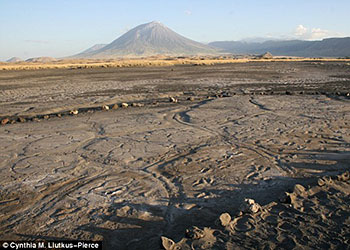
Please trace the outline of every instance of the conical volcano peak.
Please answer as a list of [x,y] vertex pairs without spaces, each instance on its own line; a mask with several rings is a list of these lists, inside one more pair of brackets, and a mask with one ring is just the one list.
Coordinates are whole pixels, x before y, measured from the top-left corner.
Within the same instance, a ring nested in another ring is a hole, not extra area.
[[165,25],[158,21],[153,21],[142,25],[137,26],[135,29],[139,28],[142,29],[142,28],[145,29],[154,29],[156,28],[163,29],[161,28],[168,29]]
[[159,25],[164,26],[161,22],[157,21],[153,21],[147,24],[150,25],[154,25],[152,26]]
[[120,37],[109,44],[98,50],[92,51],[84,55],[80,54],[80,56],[87,57],[102,58],[120,56],[142,56],[165,55],[188,55],[209,54],[213,54],[217,53],[217,50],[211,47],[189,39],[182,36],[173,31],[158,21],[153,21],[148,23],[142,24],[130,30]]

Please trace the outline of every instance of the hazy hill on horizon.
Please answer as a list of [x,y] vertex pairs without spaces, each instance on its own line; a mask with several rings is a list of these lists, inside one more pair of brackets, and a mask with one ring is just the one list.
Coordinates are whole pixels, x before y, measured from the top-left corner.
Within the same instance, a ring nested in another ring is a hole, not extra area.
[[242,54],[262,54],[268,51],[274,55],[283,56],[317,57],[350,57],[350,37],[346,37],[344,38],[329,38],[318,41],[294,40],[273,40],[261,42],[231,41],[218,41],[209,43],[209,45],[219,48],[223,53]]
[[18,62],[22,62],[23,60],[21,58],[17,57],[12,57],[7,60],[5,61],[11,63]]
[[100,44],[92,47],[78,54],[71,57],[72,58],[98,58],[121,57],[138,57],[160,55],[202,55],[217,54],[218,50],[207,45],[189,39],[178,34],[159,22],[149,22],[151,23],[142,24],[132,29],[109,44],[103,46]]

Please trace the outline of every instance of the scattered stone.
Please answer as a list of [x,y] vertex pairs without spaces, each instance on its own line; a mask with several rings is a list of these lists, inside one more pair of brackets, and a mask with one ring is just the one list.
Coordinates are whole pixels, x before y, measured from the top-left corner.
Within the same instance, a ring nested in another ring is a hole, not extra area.
[[15,124],[16,122],[16,120],[11,120],[10,122],[11,124]]
[[102,108],[103,110],[108,111],[110,109],[108,105],[103,105]]
[[252,213],[252,214],[256,213],[260,210],[261,206],[252,199],[245,199],[245,203],[241,205],[241,211],[245,212],[246,213]]
[[132,103],[132,106],[135,107],[142,107],[145,105],[141,103]]
[[174,249],[175,245],[176,245],[174,241],[164,236],[161,236],[162,244],[165,250],[170,250]]
[[190,210],[194,208],[195,206],[196,208],[196,204],[192,203],[187,203],[183,205],[182,208],[186,210]]
[[38,122],[42,121],[39,119],[40,118],[35,117],[31,120]]
[[201,198],[206,196],[206,193],[205,192],[201,192],[203,193],[198,193],[200,194],[196,195],[196,198]]
[[63,116],[61,114],[57,114],[57,117],[61,118]]
[[177,99],[173,97],[169,97],[169,101],[173,103],[177,103],[179,101]]
[[48,119],[50,118],[49,115],[44,115],[43,118],[47,120]]
[[188,97],[187,100],[192,101],[196,100],[195,99],[192,95],[191,97]]
[[26,122],[26,119],[21,117],[20,118],[19,116],[18,121],[22,123]]
[[306,192],[306,191],[305,187],[300,184],[296,184],[294,188],[294,193],[300,196],[304,196]]
[[70,113],[72,115],[77,115],[79,113],[78,110],[71,110]]
[[131,104],[131,106],[136,107],[141,107],[146,106],[142,103],[137,103],[133,102],[135,103]]
[[122,108],[127,108],[129,105],[126,103],[122,103],[121,106],[122,104]]
[[343,174],[339,175],[338,176],[338,180],[341,181],[348,181],[350,178],[350,173],[348,172],[344,172]]
[[203,238],[205,236],[205,232],[201,229],[195,226],[194,225],[191,229],[187,229],[186,231],[186,235],[187,237],[195,240],[198,239]]
[[2,120],[1,123],[3,125],[7,124],[9,121],[9,120],[10,119],[6,118]]
[[323,186],[327,184],[331,184],[333,183],[333,179],[332,181],[331,177],[327,177],[325,176],[319,179],[318,180],[318,185],[322,187]]
[[325,185],[325,181],[321,178],[319,178],[318,181],[318,185],[321,187]]
[[224,214],[221,214],[219,218],[222,226],[224,227],[228,226],[231,220],[231,216],[227,213],[222,213]]
[[125,217],[131,215],[132,215],[133,211],[133,208],[127,205],[125,206],[124,206],[117,210],[117,216],[120,216]]
[[113,110],[114,108],[114,110],[119,108],[119,105],[118,104],[114,104],[112,108]]

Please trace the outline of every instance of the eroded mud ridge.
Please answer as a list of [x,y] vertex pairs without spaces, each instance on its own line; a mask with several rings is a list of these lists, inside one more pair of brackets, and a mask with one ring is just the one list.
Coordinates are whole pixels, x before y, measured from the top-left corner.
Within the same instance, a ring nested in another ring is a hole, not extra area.
[[[259,63],[211,66],[192,66],[154,68],[51,70],[0,73],[1,117],[23,117],[50,116],[38,122],[10,123],[0,127],[1,148],[0,153],[0,239],[103,239],[105,249],[132,249],[191,248],[282,248],[291,249],[306,246],[313,248],[346,248],[349,243],[349,189],[350,135],[349,64],[339,63],[309,63]],[[132,102],[145,105],[105,111],[102,106]],[[78,115],[49,116],[79,109]]]

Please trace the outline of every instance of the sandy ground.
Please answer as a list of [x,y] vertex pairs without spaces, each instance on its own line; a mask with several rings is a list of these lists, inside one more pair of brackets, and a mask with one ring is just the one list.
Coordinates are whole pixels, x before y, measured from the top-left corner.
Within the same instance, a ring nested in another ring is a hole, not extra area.
[[[184,249],[252,249],[349,248],[350,228],[349,174],[350,164],[350,99],[345,95],[349,90],[350,66],[342,62],[311,63],[256,63],[208,66],[187,66],[148,68],[12,71],[0,72],[0,116],[2,120],[9,118],[8,123],[0,127],[0,239],[81,239],[104,240],[104,249],[175,249],[179,246]],[[105,111],[100,110],[103,104],[113,104],[140,102],[144,107],[131,107]],[[73,116],[68,114],[71,109],[78,109],[80,114]],[[178,103],[169,102],[169,95],[178,98]],[[25,122],[18,122],[18,117],[24,118]]]

